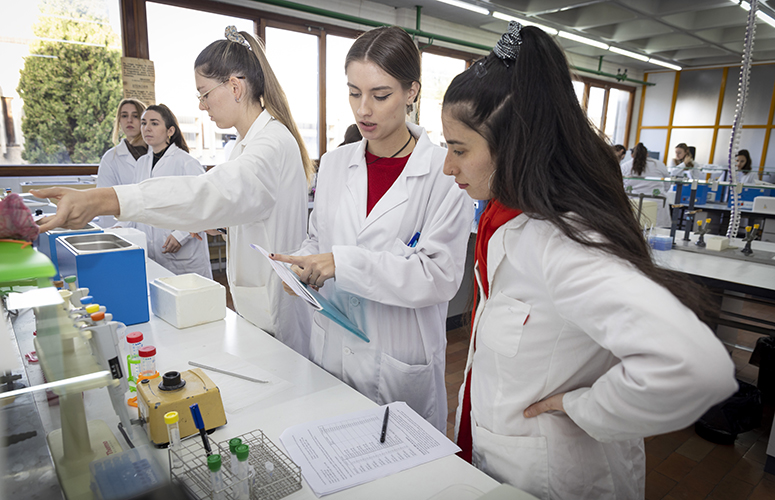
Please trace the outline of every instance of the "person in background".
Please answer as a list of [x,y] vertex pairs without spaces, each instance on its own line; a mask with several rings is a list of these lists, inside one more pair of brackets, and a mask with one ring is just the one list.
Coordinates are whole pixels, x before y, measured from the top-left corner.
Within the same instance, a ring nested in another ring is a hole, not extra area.
[[686,155],[689,151],[689,146],[685,143],[679,143],[675,148],[675,157],[670,160],[668,164],[669,167],[674,167],[683,163],[684,159]]
[[[143,139],[149,148],[149,152],[138,160],[134,182],[139,183],[150,178],[173,176],[196,176],[205,173],[204,167],[189,154],[189,149],[176,118],[170,109],[163,104],[149,106],[142,115],[141,128]],[[212,280],[212,274],[208,244],[205,238],[196,238],[186,231],[164,229],[141,223],[128,223],[146,234],[148,257],[172,272],[176,274],[196,273]]]
[[83,191],[58,188],[36,191],[41,196],[59,200],[57,215],[41,220],[43,232],[53,227],[78,227],[96,215],[118,215],[120,220],[131,220],[169,229],[179,229],[194,232],[225,227],[227,250],[227,278],[236,311],[250,322],[266,331],[306,357],[309,351],[310,309],[300,298],[287,296],[282,289],[281,281],[267,260],[249,246],[253,243],[275,252],[294,252],[306,238],[307,208],[307,187],[314,168],[291,114],[285,95],[267,60],[262,43],[231,26],[226,29],[226,39],[215,41],[201,52],[194,63],[194,74],[200,109],[206,111],[219,129],[235,127],[238,133],[237,142],[227,161],[198,176],[151,178],[139,184]]
[[341,146],[352,143],[362,141],[362,136],[359,129],[357,124],[352,124],[348,126],[345,132],[343,142],[338,146]]
[[[648,150],[642,143],[638,143],[633,150],[633,158],[623,163],[621,167],[622,177],[652,177],[665,178],[669,176],[667,167],[660,161],[648,157]],[[639,179],[628,179],[624,178],[624,188],[632,187],[631,191],[636,194],[641,193],[659,196],[666,196],[669,184],[665,182]],[[655,225],[668,228],[671,224],[670,212],[666,200],[657,200],[657,220],[651,222]]]
[[624,161],[627,151],[627,149],[622,145],[618,144],[613,146],[614,151],[620,163]]
[[749,152],[744,149],[739,151],[736,158],[737,166],[737,182],[745,184],[755,184],[758,179],[758,172],[752,172],[752,163]]
[[475,465],[499,481],[506,482],[541,499],[642,499],[645,495],[645,458],[643,438],[684,428],[736,390],[734,366],[726,349],[697,315],[711,306],[698,286],[668,270],[656,266],[622,187],[621,171],[612,150],[594,130],[577,101],[566,58],[555,40],[538,28],[513,23],[489,55],[458,75],[447,88],[442,107],[443,132],[449,148],[444,169],[474,199],[492,199],[481,219],[477,235],[475,273],[480,290],[456,421],[457,442]]
[[348,316],[371,339],[368,344],[317,312],[313,318],[310,359],[378,404],[403,401],[444,433],[448,416],[445,374],[447,305],[461,285],[474,205],[442,172],[445,150],[433,144],[424,129],[405,121],[420,92],[421,56],[409,34],[397,27],[369,30],[356,40],[346,56],[345,69],[353,114],[365,140],[331,150],[321,158],[315,205],[309,223],[309,236],[295,256],[274,255],[275,259],[293,264],[303,283],[319,287],[322,294]]
[[[693,180],[705,180],[701,169],[701,165],[695,162],[694,157],[695,159],[696,148],[692,146],[686,146],[683,142],[676,147],[676,153],[681,152],[680,158],[681,162],[670,168],[669,171],[671,177],[681,177]],[[672,161],[678,161],[678,157]]]
[[[147,146],[143,141],[140,129],[140,119],[143,112],[146,108],[145,104],[137,99],[125,98],[119,103],[114,124],[112,139],[116,146],[108,150],[103,156],[99,165],[96,186],[99,188],[132,183],[134,179],[137,160],[147,153]],[[116,222],[115,218],[108,216],[100,218],[100,226],[105,227],[110,227]],[[120,133],[124,136],[119,142]]]

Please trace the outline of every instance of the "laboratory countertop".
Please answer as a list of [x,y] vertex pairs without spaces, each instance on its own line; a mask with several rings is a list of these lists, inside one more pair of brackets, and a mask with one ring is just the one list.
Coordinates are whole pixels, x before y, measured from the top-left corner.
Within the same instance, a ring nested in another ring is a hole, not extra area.
[[[224,320],[179,330],[152,314],[148,323],[129,326],[127,331],[141,331],[144,336],[144,345],[153,345],[157,348],[156,365],[160,373],[173,370],[182,371],[190,369],[188,361],[215,358],[226,353],[269,373],[273,378],[282,379],[283,388],[246,407],[227,414],[227,424],[217,429],[210,437],[217,442],[258,429],[283,450],[279,437],[286,428],[298,424],[375,407],[375,403],[228,309]],[[448,498],[473,499],[496,488],[499,483],[456,456],[449,456],[408,470],[327,496],[333,499],[444,499]],[[117,431],[118,418],[113,411],[106,389],[84,392],[87,419],[105,419],[122,445],[126,443]],[[148,280],[172,275],[150,259],[147,264]],[[286,497],[290,499],[312,499],[316,497],[304,480],[302,489]],[[229,385],[222,383],[219,387],[224,399],[234,396]],[[167,464],[167,450],[155,450],[161,461]],[[145,431],[133,425],[135,433]],[[230,366],[218,366],[228,370]]]

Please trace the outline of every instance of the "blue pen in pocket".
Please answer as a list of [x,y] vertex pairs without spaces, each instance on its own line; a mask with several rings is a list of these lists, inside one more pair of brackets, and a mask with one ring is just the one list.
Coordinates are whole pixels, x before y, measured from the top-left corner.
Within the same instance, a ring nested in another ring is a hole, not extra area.
[[408,247],[412,248],[416,247],[418,241],[421,233],[419,232],[420,231],[416,232],[407,245]]

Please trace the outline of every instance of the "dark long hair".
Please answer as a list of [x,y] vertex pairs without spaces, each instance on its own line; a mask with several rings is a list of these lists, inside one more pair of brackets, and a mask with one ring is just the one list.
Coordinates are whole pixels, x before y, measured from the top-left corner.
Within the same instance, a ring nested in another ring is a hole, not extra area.
[[508,207],[521,209],[532,218],[549,221],[570,239],[584,246],[601,250],[630,263],[653,281],[662,285],[703,319],[709,317],[710,307],[699,288],[673,272],[654,266],[648,246],[625,192],[620,168],[613,151],[595,131],[580,107],[573,88],[567,61],[562,50],[551,37],[538,28],[528,26],[521,29],[522,41],[518,58],[507,65],[492,52],[453,80],[444,97],[444,111],[487,139],[496,167],[492,182],[492,191],[495,198]]
[[223,82],[233,76],[243,76],[250,91],[249,98],[263,107],[290,131],[299,148],[307,181],[310,182],[315,172],[315,167],[309,156],[304,142],[294,120],[285,94],[267,59],[263,44],[249,33],[242,31],[240,33],[251,47],[249,48],[241,43],[225,39],[217,40],[206,47],[198,56],[195,62],[195,70],[205,77]]
[[184,151],[189,153],[189,149],[181,131],[179,124],[175,116],[167,106],[163,104],[159,104],[157,105],[151,105],[146,108],[146,111],[154,111],[160,114],[164,122],[165,128],[168,129],[174,126],[175,131],[170,138],[170,143],[174,143],[178,147]]
[[642,143],[638,143],[633,150],[633,167],[631,173],[637,176],[642,175],[646,168],[646,164],[648,156],[648,150]]
[[[421,59],[419,51],[410,37],[403,29],[394,26],[377,28],[366,32],[357,38],[348,52],[345,62],[345,73],[350,63],[357,61],[368,61],[373,63],[389,75],[397,79],[401,84],[403,89],[408,90],[414,81],[421,85]],[[413,101],[416,102],[419,96],[419,90]],[[409,105],[406,112],[411,111]]]
[[738,152],[737,156],[744,156],[746,160],[745,164],[742,168],[741,171],[746,174],[750,172],[752,167],[752,160],[751,160],[749,152],[747,150],[743,149]]

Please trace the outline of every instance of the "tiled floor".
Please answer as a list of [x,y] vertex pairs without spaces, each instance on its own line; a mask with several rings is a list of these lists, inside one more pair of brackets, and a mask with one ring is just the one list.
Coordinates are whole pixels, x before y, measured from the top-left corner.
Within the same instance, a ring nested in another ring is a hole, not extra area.
[[[761,428],[739,435],[734,445],[717,445],[701,438],[694,431],[693,426],[672,433],[646,438],[646,500],[706,499],[731,500],[775,500],[775,476],[764,472],[765,452],[775,408],[771,405],[765,407],[765,414]],[[462,382],[468,348],[469,333],[466,327],[448,331],[446,379],[449,409],[447,433],[452,440],[458,391]],[[758,368],[747,363],[751,352],[735,349],[733,353],[738,379],[755,384],[758,377]],[[775,313],[771,307],[767,310],[754,305],[746,304],[742,313],[775,322]],[[759,335],[738,331],[738,344],[753,347]]]

